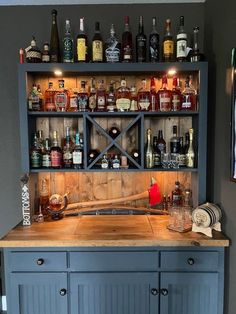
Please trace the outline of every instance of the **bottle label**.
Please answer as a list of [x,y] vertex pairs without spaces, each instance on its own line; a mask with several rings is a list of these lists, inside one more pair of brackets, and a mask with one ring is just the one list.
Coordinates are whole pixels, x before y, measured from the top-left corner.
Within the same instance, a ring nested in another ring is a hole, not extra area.
[[161,164],[161,157],[159,153],[154,153],[153,157],[154,159],[154,166],[160,166]]
[[131,61],[132,59],[132,50],[130,46],[129,45],[125,45],[127,46],[123,47],[123,57],[124,61]]
[[185,109],[190,109],[192,106],[191,102],[191,98],[190,95],[184,95],[183,97],[182,108]]
[[71,38],[65,38],[63,41],[63,62],[73,62],[73,42]]
[[150,56],[150,61],[158,61],[159,59],[159,36],[157,35],[152,35],[150,38],[150,44],[149,48]]
[[30,157],[31,163],[31,168],[37,168],[41,167],[41,156],[40,152],[36,151],[33,151],[31,154],[31,159]]
[[120,164],[119,161],[114,161],[112,165],[113,168],[115,169],[119,169],[120,168]]
[[106,59],[107,62],[119,62],[120,60],[120,49],[118,47],[118,41],[116,40],[110,45],[109,45],[105,51]]
[[168,95],[162,94],[164,95],[160,95],[160,111],[170,111],[171,107],[171,101],[170,97],[166,96]]
[[180,39],[182,40],[177,40],[177,58],[186,58],[187,54],[187,40],[185,39]]
[[77,100],[77,96],[71,96],[70,99],[70,108],[72,109],[76,109],[77,111],[78,107]]
[[130,108],[131,111],[137,111],[138,109],[137,100],[136,99],[132,99],[131,101]]
[[29,51],[31,50],[27,51],[26,55],[26,59],[37,58],[35,59],[40,59],[41,61],[41,53],[37,51]]
[[98,94],[97,99],[97,109],[100,110],[104,110],[105,108],[105,96],[99,96]]
[[77,41],[77,61],[86,61],[86,57],[87,51],[86,41],[85,38],[78,38]]
[[107,98],[107,110],[110,112],[114,112],[116,108],[115,102],[113,97],[111,98]]
[[120,98],[116,100],[116,105],[117,109],[121,111],[128,110],[130,107],[130,99],[124,98]]
[[89,101],[89,108],[93,110],[96,108],[96,94],[92,94],[91,96],[90,94]]
[[92,44],[92,54],[93,60],[94,62],[103,61],[103,45],[102,41],[98,40],[94,40]]
[[185,167],[186,165],[186,155],[184,154],[179,154],[179,166]]
[[66,93],[62,92],[59,92],[55,94],[55,102],[57,110],[58,111],[66,111],[67,100],[67,96]]
[[49,54],[47,55],[48,54],[43,54],[42,57],[42,62],[47,62],[45,63],[50,62],[50,55]]
[[51,166],[54,167],[60,167],[61,165],[62,156],[61,152],[57,151],[51,151]]
[[73,157],[73,164],[82,164],[82,152],[80,151],[76,152],[78,151],[74,151],[72,155]]
[[42,167],[48,168],[51,167],[51,158],[50,154],[44,154],[42,157]]
[[141,110],[146,110],[147,111],[148,110],[150,105],[150,101],[147,99],[145,99],[141,100],[143,99],[139,100],[139,105]]
[[88,100],[88,95],[83,94],[85,95],[80,94],[82,95],[78,95],[78,110],[81,111],[85,111],[87,110]]
[[163,48],[164,55],[170,55],[174,53],[174,42],[171,40],[165,40],[163,46],[164,44],[164,50]]
[[175,111],[179,111],[180,109],[180,96],[176,94],[172,94],[172,110]]
[[139,39],[137,43],[137,61],[140,62],[145,62],[146,60],[146,39],[144,38],[140,39]]
[[45,100],[45,110],[48,111],[55,111],[56,109],[54,101],[54,93],[45,92],[47,93]]
[[102,170],[103,169],[107,169],[108,167],[108,162],[102,162],[101,165]]

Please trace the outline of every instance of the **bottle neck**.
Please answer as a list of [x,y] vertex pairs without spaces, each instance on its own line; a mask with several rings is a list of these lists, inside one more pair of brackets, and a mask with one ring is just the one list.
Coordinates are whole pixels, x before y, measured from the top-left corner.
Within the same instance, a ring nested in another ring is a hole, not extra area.
[[139,34],[143,34],[144,32],[143,22],[143,18],[144,17],[140,16],[139,23]]
[[80,21],[80,33],[84,33],[84,18],[81,18]]
[[199,28],[197,27],[194,28],[193,39],[193,50],[196,52],[200,51],[199,50]]
[[152,21],[152,33],[157,33],[156,22],[156,18],[153,18]]

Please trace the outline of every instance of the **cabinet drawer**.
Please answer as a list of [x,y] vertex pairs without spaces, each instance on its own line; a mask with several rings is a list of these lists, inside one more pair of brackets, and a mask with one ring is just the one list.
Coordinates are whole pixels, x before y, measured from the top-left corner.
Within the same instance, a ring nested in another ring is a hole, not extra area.
[[70,266],[71,270],[82,271],[143,271],[156,271],[158,266],[158,252],[127,252],[121,251],[123,252],[71,252],[69,260],[70,260]]
[[13,271],[44,271],[51,270],[49,271],[58,270],[62,270],[67,268],[67,259],[66,252],[11,252],[10,254],[9,252],[10,270]]
[[169,269],[173,268],[177,269],[196,270],[205,270],[203,269],[211,270],[215,270],[218,268],[219,262],[219,253],[210,251],[211,252],[206,252],[184,251],[175,251],[173,252],[161,252],[161,268],[167,268]]

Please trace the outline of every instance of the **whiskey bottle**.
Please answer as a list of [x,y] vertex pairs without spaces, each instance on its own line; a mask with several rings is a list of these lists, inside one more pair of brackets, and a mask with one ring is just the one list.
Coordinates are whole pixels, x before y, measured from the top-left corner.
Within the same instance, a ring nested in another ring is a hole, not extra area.
[[80,89],[77,95],[78,109],[78,111],[83,112],[88,111],[88,94],[86,90],[86,83],[85,81],[81,81],[80,85],[81,83]]
[[136,37],[136,62],[146,62],[146,49],[147,51],[146,42],[146,36],[144,33],[143,16],[140,16],[139,19],[139,28],[138,33]]
[[57,23],[57,12],[54,8],[51,12],[52,18],[51,34],[50,45],[50,62],[60,62],[60,50],[59,39]]
[[42,93],[40,85],[38,83],[37,87],[37,91],[39,99],[39,111],[43,111],[44,105],[43,103],[44,101],[43,97],[44,98]]
[[130,93],[130,109],[128,110],[133,111],[138,111],[138,107],[137,98],[136,88],[135,86],[131,86]]
[[116,98],[116,107],[118,111],[126,111],[130,109],[130,102],[131,104],[130,95],[130,90],[126,85],[126,80],[123,78],[121,81],[121,86],[117,89]]
[[43,46],[42,58],[42,62],[45,63],[49,63],[50,61],[49,45],[46,41]]
[[148,111],[150,108],[150,92],[147,88],[147,84],[146,79],[142,79],[142,87],[139,89],[138,94],[138,106],[139,110],[144,111]]
[[170,153],[173,154],[179,154],[180,152],[180,139],[177,135],[177,127],[175,124],[173,127],[173,135],[170,140]]
[[153,17],[152,20],[152,30],[149,36],[149,61],[152,62],[159,62],[160,58],[159,38],[159,35],[156,28],[156,17]]
[[113,159],[112,160],[112,168],[115,169],[119,169],[120,167],[120,158],[119,160],[118,155],[115,155]]
[[122,35],[122,39],[121,54],[121,61],[124,62],[132,62],[133,58],[133,47],[132,38],[132,34],[130,30],[129,20],[129,16],[125,16],[125,27],[124,31]]
[[79,133],[76,133],[75,146],[73,150],[72,156],[73,162],[73,168],[76,169],[82,169],[83,167],[83,153],[80,142],[80,137]]
[[116,109],[116,99],[114,85],[114,81],[111,81],[109,86],[109,90],[107,96],[107,111],[110,112],[114,112]]
[[84,17],[80,18],[80,26],[79,33],[77,36],[77,41],[76,39],[77,47],[77,60],[75,61],[82,62],[87,62],[88,56],[87,38],[87,36],[85,32],[84,23]]
[[46,138],[44,144],[42,152],[42,167],[45,168],[49,168],[51,167],[51,163],[50,146],[50,142],[49,138]]
[[37,168],[41,168],[42,164],[42,154],[41,150],[38,145],[38,142],[37,133],[34,133],[32,145],[30,152],[30,167],[33,169]]
[[44,107],[44,111],[56,111],[55,98],[54,100],[55,96],[55,91],[53,87],[53,83],[51,82],[49,82],[49,84],[48,88],[45,92],[45,98]]
[[162,112],[167,112],[171,110],[171,103],[172,95],[170,90],[168,89],[167,84],[167,77],[165,74],[162,78],[162,86],[160,90],[159,90],[157,94],[159,110]]
[[151,78],[150,91],[150,111],[154,111],[153,112],[158,110],[157,99],[156,86],[155,81],[155,77],[153,77]]
[[148,170],[149,169],[154,167],[154,162],[153,149],[151,137],[152,137],[152,132],[150,128],[148,129],[147,130],[147,140],[145,150],[145,166]]
[[161,164],[161,153],[158,147],[158,143],[157,136],[154,136],[153,139],[153,155],[154,163],[154,167],[159,167]]
[[186,158],[185,149],[183,141],[183,137],[180,137],[180,145],[179,160],[179,166],[182,167],[186,167]]
[[172,206],[182,206],[183,204],[183,195],[182,191],[180,187],[180,183],[181,182],[177,181],[175,183],[175,188],[172,192]]
[[180,16],[179,25],[179,30],[177,35],[176,48],[176,60],[182,62],[187,60],[187,34],[184,29],[184,16]]
[[111,63],[119,62],[120,61],[120,57],[121,47],[120,43],[116,36],[114,26],[112,23],[110,31],[110,36],[106,42],[105,53],[106,62]]
[[163,135],[163,131],[161,130],[159,130],[158,133],[157,146],[160,152],[162,158],[162,154],[165,153],[166,153],[166,141],[164,139]]
[[54,97],[56,109],[59,112],[63,112],[67,111],[68,107],[69,100],[68,95],[68,93],[64,86],[64,80],[62,79],[58,81],[59,87],[57,91],[55,93],[55,99]]
[[31,41],[31,45],[25,49],[26,55],[26,62],[31,63],[40,63],[42,61],[42,57],[41,52],[37,46],[36,41],[34,35]]
[[173,37],[171,33],[171,21],[172,20],[168,19],[166,21],[166,29],[163,41],[163,61],[166,62],[174,61],[174,44]]
[[73,63],[74,61],[74,44],[73,37],[71,33],[71,31],[70,20],[66,20],[65,25],[65,32],[63,40],[63,62],[68,63]]
[[195,89],[191,86],[190,85],[190,77],[187,77],[185,83],[185,87],[182,94],[182,104],[181,109],[184,110],[189,111],[193,111],[197,110],[197,93]]
[[66,142],[63,151],[63,164],[64,168],[72,168],[72,151],[70,135],[69,131],[69,127],[67,127],[66,130]]
[[181,92],[178,86],[178,78],[175,76],[174,75],[172,86],[173,86],[172,91],[172,97],[171,102],[172,100],[171,106],[171,110],[174,111],[179,111],[181,109],[182,97]]
[[196,62],[203,61],[204,59],[204,55],[200,52],[199,45],[199,27],[194,27],[193,30],[193,48],[190,52],[189,54],[191,63],[192,62]]
[[193,145],[193,134],[194,132],[192,128],[190,128],[189,131],[189,145],[186,155],[186,166],[189,168],[193,168],[195,163],[195,155]]
[[100,31],[100,26],[99,22],[95,22],[95,32],[92,41],[92,61],[95,62],[102,62],[103,60],[103,43]]
[[97,158],[100,153],[100,151],[96,149],[90,149],[88,152],[88,165],[89,165]]
[[109,167],[109,162],[106,156],[107,155],[103,155],[103,157],[101,161],[101,168],[104,169],[108,169]]
[[102,80],[98,82],[98,87],[96,93],[96,111],[106,111],[106,91],[104,85],[104,81]]
[[68,104],[69,103],[67,111],[72,112],[77,112],[78,110],[78,92],[77,88],[73,88],[71,89],[70,89],[68,93],[69,93],[69,100]]
[[62,150],[60,146],[59,147],[58,138],[58,133],[57,131],[53,131],[53,138],[52,145],[50,150],[51,162],[51,167],[57,169],[58,169],[62,167]]
[[117,137],[120,133],[120,129],[114,124],[112,127],[111,126],[108,132],[108,133],[113,139]]
[[89,97],[89,108],[92,112],[93,111],[96,109],[96,93],[95,78],[91,78],[90,88]]
[[28,110],[31,111],[40,111],[41,109],[40,99],[39,96],[38,89],[36,85],[37,84],[33,84],[33,85],[28,97]]

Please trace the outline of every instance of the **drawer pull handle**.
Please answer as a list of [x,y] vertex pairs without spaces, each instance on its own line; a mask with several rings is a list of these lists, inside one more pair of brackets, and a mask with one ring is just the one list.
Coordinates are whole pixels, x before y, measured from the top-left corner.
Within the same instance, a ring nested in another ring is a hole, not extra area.
[[61,296],[65,296],[67,292],[68,291],[64,288],[60,290],[60,294]]
[[151,294],[155,296],[158,294],[158,290],[156,288],[152,288],[151,290]]
[[189,265],[194,265],[195,262],[193,258],[189,258],[187,261]]
[[167,296],[168,294],[168,290],[164,288],[165,289],[161,289],[161,293],[163,296]]
[[44,264],[44,259],[40,258],[37,260],[37,265],[41,266],[42,265]]

